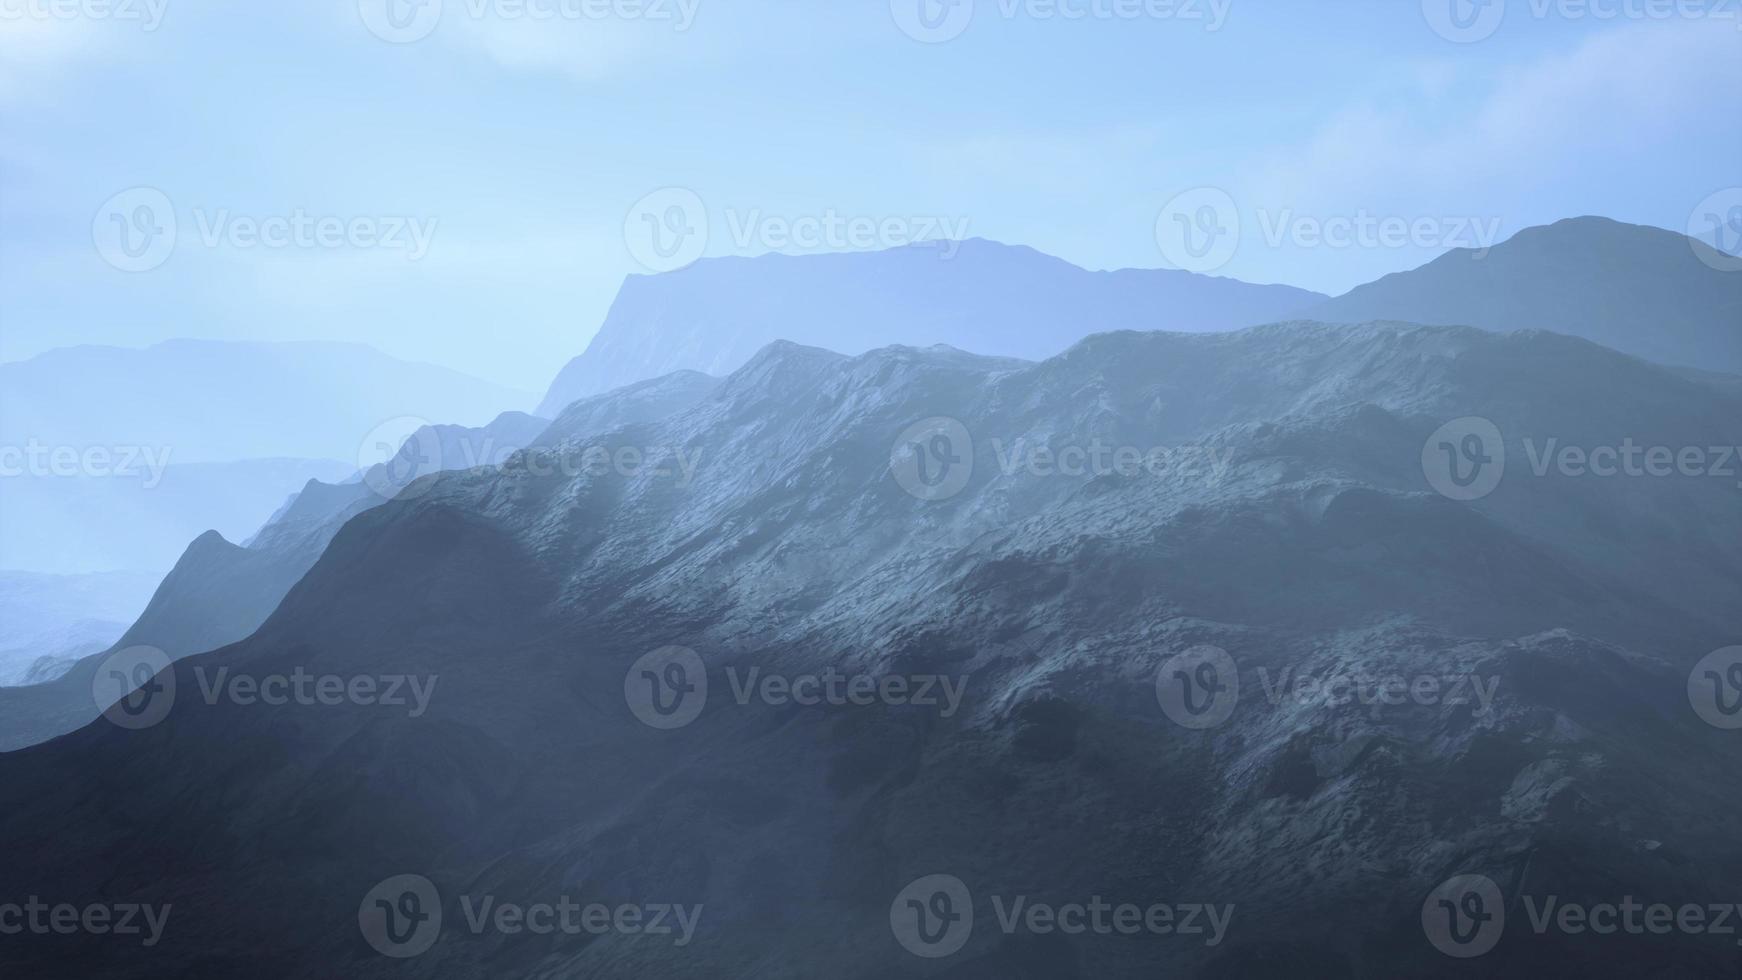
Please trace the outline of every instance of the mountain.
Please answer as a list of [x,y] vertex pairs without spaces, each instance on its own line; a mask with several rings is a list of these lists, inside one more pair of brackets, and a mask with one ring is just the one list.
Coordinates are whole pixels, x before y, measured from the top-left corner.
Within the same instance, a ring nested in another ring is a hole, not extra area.
[[1196,331],[1227,329],[1275,321],[1296,314],[1326,297],[1288,286],[1260,285],[1172,270],[1089,271],[1032,249],[973,238],[946,252],[934,243],[878,251],[705,259],[676,272],[626,278],[603,324],[584,353],[562,368],[538,410],[551,418],[576,399],[686,368],[720,376],[735,370],[766,344],[784,339],[854,354],[892,343],[945,344],[982,353],[1033,359],[1055,355],[1091,332],[1118,328]]
[[574,404],[556,424],[522,413],[506,413],[479,429],[445,425],[423,427],[407,437],[395,458],[339,484],[312,480],[242,546],[213,531],[194,539],[140,614],[112,645],[105,644],[74,664],[64,665],[54,681],[16,690],[0,690],[0,751],[15,749],[59,736],[91,721],[100,711],[90,693],[105,654],[138,646],[157,648],[173,659],[229,645],[251,635],[313,564],[346,521],[405,492],[414,482],[438,472],[500,467],[525,446],[540,444],[548,432],[572,439],[616,425],[660,417],[691,406],[718,382],[696,373],[682,373]]
[[1474,326],[1490,330],[1544,329],[1576,336],[1660,363],[1742,374],[1742,274],[1708,245],[1671,231],[1587,216],[1525,230],[1489,250],[1456,249],[1413,271],[1393,274],[1309,309],[1304,315],[1327,322],[1358,323],[1379,320]]
[[23,475],[0,479],[0,568],[71,575],[100,570],[129,569],[162,575],[192,538],[209,529],[236,539],[255,531],[291,494],[310,480],[339,480],[356,471],[356,464],[332,460],[258,459],[232,462],[170,464],[155,472],[142,471],[127,475]]
[[[67,903],[168,903],[174,914],[156,944],[27,933],[0,945],[0,962],[23,974],[325,977],[603,976],[744,977],[1468,976],[1471,963],[1439,953],[1422,927],[1442,881],[1480,873],[1507,902],[1503,938],[1477,965],[1484,976],[1718,976],[1735,964],[1731,935],[1599,936],[1530,929],[1523,900],[1729,903],[1742,858],[1742,744],[1690,706],[1690,669],[1742,634],[1742,519],[1732,475],[1596,475],[1546,447],[1735,447],[1741,405],[1733,391],[1560,334],[1439,327],[1290,323],[1227,334],[1105,333],[1036,364],[938,349],[886,348],[855,356],[774,343],[678,414],[552,438],[499,469],[440,474],[349,520],[259,629],[237,644],[179,661],[131,703],[161,722],[131,729],[104,722],[1,758],[0,878]],[[550,935],[478,908],[563,902],[701,907],[683,942],[617,926]],[[1046,911],[1072,902],[1231,910],[1223,934],[1145,928],[1127,936],[1039,928],[1014,902]],[[267,705],[217,685],[219,673],[258,681],[295,674],[425,695]],[[644,467],[566,471],[562,461],[589,447],[642,447]],[[1435,469],[1442,444],[1465,451],[1474,471]],[[875,697],[822,701],[831,676]]]
[[40,682],[52,679],[81,657],[107,649],[146,606],[157,577],[141,572],[114,572],[64,576],[0,570],[0,622],[5,624],[5,635],[0,637],[0,686]]
[[139,349],[91,346],[56,349],[23,361],[0,364],[0,446],[87,449],[94,446],[141,454],[140,465],[167,454],[169,464],[272,458],[357,460],[366,436],[384,423],[406,417],[479,425],[505,410],[527,406],[532,397],[446,368],[400,360],[361,344],[312,342],[280,343],[174,340]]

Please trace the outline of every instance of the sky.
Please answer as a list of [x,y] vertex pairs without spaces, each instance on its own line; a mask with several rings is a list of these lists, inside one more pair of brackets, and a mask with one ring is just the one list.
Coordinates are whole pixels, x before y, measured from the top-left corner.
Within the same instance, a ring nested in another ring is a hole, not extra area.
[[146,345],[168,338],[357,341],[538,393],[597,330],[622,279],[711,255],[885,247],[947,234],[1025,244],[1089,268],[1172,267],[1337,293],[1457,247],[1491,245],[1523,228],[1585,213],[1686,231],[1711,214],[1742,216],[1742,13],[1736,4],[1632,0],[794,0],[0,0],[0,361],[74,344]]

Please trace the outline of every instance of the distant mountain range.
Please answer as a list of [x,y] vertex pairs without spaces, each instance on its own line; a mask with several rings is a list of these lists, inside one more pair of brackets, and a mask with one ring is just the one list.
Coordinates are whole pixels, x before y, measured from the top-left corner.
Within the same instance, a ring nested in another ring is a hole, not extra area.
[[1036,359],[1055,355],[1090,333],[1116,329],[1203,331],[1225,330],[1282,319],[1324,299],[1323,295],[1287,286],[1265,286],[1174,270],[1136,269],[1093,272],[1029,248],[973,238],[950,255],[933,243],[867,252],[705,259],[677,272],[627,278],[588,349],[562,369],[541,404],[538,414],[553,417],[573,400],[683,369],[719,376],[732,372],[768,343],[785,340],[854,354],[893,343],[945,344],[983,354]]
[[1726,270],[1726,261],[1709,246],[1676,232],[1585,216],[1525,230],[1487,251],[1456,249],[1413,271],[1393,274],[1302,312],[1305,317],[1328,322],[1359,323],[1381,320],[1473,326],[1496,331],[1543,329],[1576,336],[1663,364],[1742,374],[1742,273]]
[[360,344],[312,342],[276,343],[174,340],[139,349],[90,346],[57,349],[23,361],[0,364],[0,446],[91,447],[137,447],[168,455],[170,464],[279,458],[357,460],[360,447],[372,429],[402,417],[479,426],[504,411],[525,408],[533,397],[445,368],[397,359]]
[[1197,332],[1226,330],[1295,318],[1341,323],[1388,321],[1474,326],[1489,330],[1545,329],[1587,339],[1664,364],[1742,373],[1742,275],[1700,260],[1710,247],[1673,232],[1598,218],[1580,218],[1525,230],[1489,251],[1455,250],[1416,270],[1394,274],[1333,299],[1288,286],[1263,286],[1170,270],[1088,271],[1032,249],[975,239],[948,260],[937,247],[917,246],[871,252],[705,259],[674,273],[629,276],[588,349],[563,368],[545,396],[538,414],[553,417],[571,400],[685,368],[723,376],[769,342],[787,340],[854,354],[895,342],[922,346],[941,343],[984,354],[1036,359],[1052,356],[1090,333],[1121,329]]
[[[2,878],[54,884],[61,903],[172,902],[177,923],[145,957],[136,946],[21,934],[0,945],[0,962],[25,975],[161,975],[402,976],[407,963],[375,954],[359,930],[359,902],[391,875],[426,875],[448,925],[413,965],[418,976],[982,976],[1463,976],[1470,964],[1438,953],[1422,936],[1423,897],[1453,874],[1486,874],[1508,895],[1640,897],[1675,903],[1730,902],[1742,861],[1742,743],[1689,709],[1689,668],[1742,633],[1742,518],[1733,476],[1608,477],[1531,464],[1544,446],[1736,446],[1742,407],[1735,390],[1552,332],[1291,322],[1225,334],[1110,332],[1037,363],[902,346],[851,356],[789,343],[771,344],[717,384],[679,375],[684,396],[636,397],[671,414],[642,417],[602,401],[566,417],[502,469],[438,474],[351,518],[251,636],[173,666],[176,694],[161,724],[130,731],[105,722],[0,758]],[[1593,936],[1508,925],[1506,939],[1479,963],[1485,975],[1721,975],[1735,963],[1733,936]],[[1226,903],[1236,912],[1218,943],[1152,933],[1099,942],[1001,930],[992,900]],[[693,942],[468,930],[466,912],[484,895],[514,901],[684,902],[704,908]],[[272,706],[201,694],[217,672],[439,680],[422,713],[378,703]],[[809,705],[734,694],[749,670],[780,676],[943,677],[960,683],[959,712],[921,704]],[[972,932],[946,961],[917,958],[890,931],[905,886],[942,873],[973,889]],[[1487,496],[1450,500],[1431,466],[1447,422],[1487,418],[1507,462]],[[694,652],[674,697],[708,696],[688,725],[658,729],[636,712],[643,658],[674,643]],[[1299,694],[1291,679],[1433,678],[1443,701],[1346,704]],[[1231,658],[1200,694],[1229,712],[1207,728],[1169,720],[1179,655],[1210,644]],[[565,472],[559,461],[593,445],[700,455],[690,482],[653,472]],[[1136,451],[1139,466],[1090,462],[1093,446]]]
[[[123,622],[106,624],[105,639],[81,644],[75,657],[69,644],[60,645],[53,670],[16,678],[32,687],[0,691],[0,751],[12,750],[69,732],[95,718],[98,710],[89,692],[103,652],[140,645],[154,646],[174,658],[225,647],[252,634],[321,555],[334,535],[353,517],[382,504],[417,481],[440,472],[501,466],[524,447],[550,445],[670,415],[693,406],[720,382],[695,372],[677,373],[572,404],[555,423],[521,413],[506,413],[485,427],[429,426],[409,435],[396,458],[342,482],[311,481],[240,547],[214,531],[203,534],[187,546],[174,568],[149,596],[142,613]],[[58,606],[82,595],[84,603],[74,609],[97,608],[83,585],[77,594],[59,598]],[[37,575],[28,579],[41,589],[60,580]],[[37,650],[45,643],[23,644],[20,649]],[[72,612],[61,610],[58,621],[72,619]]]

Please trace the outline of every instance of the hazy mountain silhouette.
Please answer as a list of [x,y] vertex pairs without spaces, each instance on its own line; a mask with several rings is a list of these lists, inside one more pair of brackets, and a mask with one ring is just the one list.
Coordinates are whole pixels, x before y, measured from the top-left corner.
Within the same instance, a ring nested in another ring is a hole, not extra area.
[[604,433],[614,426],[661,417],[691,406],[715,386],[718,380],[689,371],[572,404],[556,423],[521,413],[506,413],[485,427],[428,426],[408,436],[396,459],[342,483],[311,481],[240,547],[213,530],[193,540],[132,625],[73,665],[63,665],[50,682],[15,690],[0,689],[0,751],[24,747],[69,732],[96,717],[100,710],[91,697],[92,679],[106,653],[140,645],[160,648],[172,659],[225,646],[251,635],[315,562],[348,519],[380,505],[419,480],[437,472],[499,466],[524,446],[539,444],[543,438],[579,438],[586,433]]
[[[855,358],[789,343],[771,345],[679,414],[556,439],[501,470],[442,474],[350,520],[260,628],[241,643],[177,663],[175,704],[161,725],[132,732],[103,723],[0,759],[4,877],[20,888],[55,886],[59,901],[172,901],[178,922],[153,949],[25,935],[0,945],[0,963],[95,976],[193,975],[402,976],[408,964],[374,954],[357,929],[361,898],[389,875],[426,874],[450,925],[412,966],[419,975],[960,976],[1251,975],[1282,963],[1297,976],[1466,976],[1469,964],[1435,952],[1421,937],[1423,896],[1453,873],[1490,874],[1508,894],[1637,895],[1678,902],[1729,901],[1742,859],[1742,744],[1689,711],[1688,666],[1742,632],[1742,516],[1732,478],[1598,478],[1532,470],[1530,444],[1735,446],[1741,405],[1732,390],[1552,333],[1289,323],[1230,334],[1105,333],[1035,365],[941,349],[884,348]],[[1714,974],[1735,961],[1729,937],[1633,935],[1623,944],[1518,926],[1480,964],[1488,976]],[[684,949],[643,937],[468,933],[458,896],[703,903],[702,926]],[[1219,946],[1172,936],[1004,935],[991,896],[1231,903],[1238,913]],[[964,682],[962,709],[736,704],[728,668],[782,673],[942,674]],[[199,669],[251,674],[435,675],[440,683],[422,717],[379,705],[272,707],[201,698]],[[1264,693],[1285,669],[1315,677],[1467,673],[1496,683],[1492,705],[1299,705]],[[971,938],[950,961],[920,960],[891,937],[891,900],[916,877],[958,875],[977,895]],[[1173,654],[1209,642],[1238,661],[1241,698],[1224,726],[1199,732],[1174,724],[1157,705],[1158,675]],[[1422,452],[1443,422],[1480,413],[1502,432],[1508,468],[1491,495],[1463,504],[1430,491]],[[660,731],[638,722],[623,694],[638,657],[674,642],[699,652],[712,693],[690,726]],[[904,429],[935,416],[962,423],[960,493],[918,500],[891,471]],[[551,459],[592,443],[702,452],[695,480],[557,470]],[[1157,449],[1152,469],[1067,476],[1008,462],[1018,444],[1058,452],[1093,445]]]
[[312,479],[339,480],[356,471],[356,462],[325,460],[257,459],[232,462],[170,464],[159,473],[136,472],[126,476],[78,476],[22,475],[0,480],[0,568],[64,574],[123,569],[163,574],[192,538],[210,529],[237,540],[253,532],[300,487]]
[[1723,258],[1709,246],[1677,233],[1598,217],[1582,217],[1526,229],[1488,251],[1456,249],[1415,270],[1390,275],[1312,308],[1307,315],[1322,321],[1355,323],[1384,320],[1475,326],[1491,330],[1545,329],[1580,337],[1661,363],[1742,374],[1742,273],[1726,270]]
[[0,570],[0,622],[5,624],[4,636],[0,636],[0,686],[51,680],[79,658],[107,649],[122,634],[145,606],[158,577],[142,572],[113,572],[66,576]]
[[959,243],[952,255],[932,243],[879,251],[705,259],[677,272],[627,278],[589,348],[558,373],[538,412],[552,417],[572,400],[685,368],[719,376],[733,371],[769,342],[787,340],[854,354],[893,343],[924,345],[943,343],[980,353],[1036,359],[1057,354],[1089,333],[1117,328],[1204,331],[1255,325],[1294,315],[1326,297],[1293,287],[1260,285],[1172,270],[1130,269],[1108,272],[1089,271],[1026,247],[975,239]]

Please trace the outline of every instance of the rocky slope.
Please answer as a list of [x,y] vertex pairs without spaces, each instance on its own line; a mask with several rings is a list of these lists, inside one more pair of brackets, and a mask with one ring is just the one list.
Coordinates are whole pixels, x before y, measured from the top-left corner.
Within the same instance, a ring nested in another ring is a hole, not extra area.
[[[349,521],[259,630],[242,642],[174,665],[175,701],[160,724],[134,731],[103,723],[0,759],[6,882],[60,901],[173,903],[174,918],[151,949],[100,937],[31,936],[0,946],[0,963],[93,976],[595,976],[1359,976],[1722,975],[1736,955],[1727,936],[1533,933],[1523,904],[1541,899],[1726,903],[1742,861],[1742,747],[1689,704],[1689,667],[1742,632],[1742,538],[1735,476],[1601,477],[1527,463],[1538,444],[1735,446],[1735,393],[1568,337],[1441,328],[1291,324],[1226,334],[1105,333],[1038,364],[896,347],[851,357],[785,343],[768,347],[685,412],[551,440],[492,471],[436,474]],[[700,904],[690,942],[615,930],[551,935],[466,925],[484,896],[499,901]],[[422,712],[380,703],[265,705],[198,693],[217,668],[248,675],[408,676],[436,683]],[[1231,904],[1225,933],[1073,934],[1004,915],[1015,896],[1032,903]],[[1508,908],[1503,938],[1475,963],[1440,954],[1422,928],[1436,885],[1466,872],[1492,878]],[[944,678],[959,686],[955,709],[889,694],[862,705],[735,695],[750,668],[765,674]],[[1487,496],[1450,500],[1431,461],[1444,423],[1471,415],[1490,420],[1506,450],[1506,474]],[[405,873],[426,877],[437,895],[393,909],[443,913],[433,944],[408,961],[380,955],[358,922],[378,884]],[[935,874],[960,880],[974,907],[914,891],[918,909],[962,916],[942,937],[902,926],[911,883]],[[1206,643],[1229,656],[1207,719],[1170,693]],[[583,444],[644,448],[649,466],[564,472],[559,460]],[[1322,694],[1331,680],[1397,677],[1412,696],[1347,704]],[[673,643],[695,651],[705,676],[642,658]],[[1095,464],[1129,446],[1147,465]],[[659,464],[681,457],[696,464],[687,483]],[[645,670],[672,687],[637,695]]]

